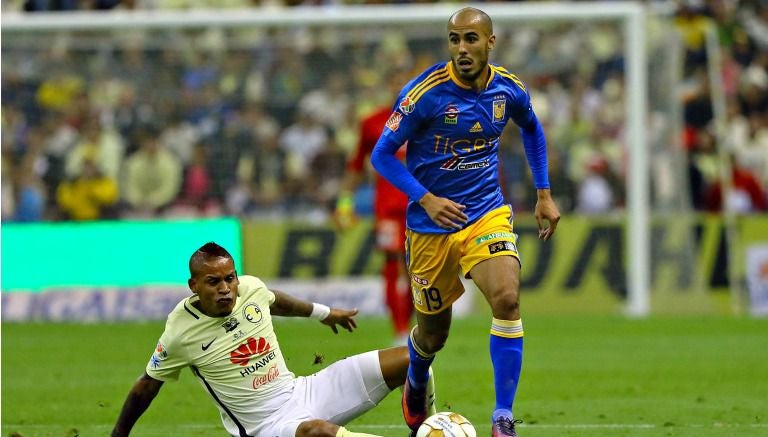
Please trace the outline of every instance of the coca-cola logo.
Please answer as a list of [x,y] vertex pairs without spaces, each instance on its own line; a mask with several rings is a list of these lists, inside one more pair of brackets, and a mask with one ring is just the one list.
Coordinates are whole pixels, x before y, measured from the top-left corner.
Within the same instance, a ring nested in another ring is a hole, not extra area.
[[273,382],[279,375],[279,370],[276,365],[272,365],[267,372],[268,373],[258,376],[253,379],[252,387],[255,389],[266,384]]

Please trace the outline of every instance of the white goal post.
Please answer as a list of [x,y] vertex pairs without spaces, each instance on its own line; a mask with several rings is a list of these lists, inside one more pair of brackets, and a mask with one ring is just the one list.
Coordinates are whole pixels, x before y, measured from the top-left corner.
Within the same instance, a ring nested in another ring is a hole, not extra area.
[[[647,316],[650,310],[650,232],[649,227],[650,189],[646,124],[648,100],[646,33],[646,8],[639,2],[610,2],[542,3],[476,4],[498,22],[515,22],[601,20],[610,20],[623,23],[626,89],[625,107],[626,121],[625,132],[630,162],[627,181],[627,291],[626,314],[635,317]],[[299,26],[317,24],[337,26],[434,23],[444,23],[457,8],[457,4],[448,3],[431,5],[361,6],[339,6],[236,10],[159,11],[155,10],[97,12],[68,12],[23,14],[8,12],[2,13],[2,30],[5,38],[12,38],[13,32],[22,31],[80,29],[89,30],[126,30],[145,28],[189,28],[209,26],[235,27],[242,26]]]

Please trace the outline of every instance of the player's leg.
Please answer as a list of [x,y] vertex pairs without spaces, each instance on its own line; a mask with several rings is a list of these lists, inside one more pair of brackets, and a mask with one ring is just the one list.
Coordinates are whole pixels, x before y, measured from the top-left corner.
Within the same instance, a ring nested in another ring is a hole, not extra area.
[[437,352],[443,348],[449,333],[451,322],[451,304],[465,291],[456,271],[460,252],[452,234],[419,234],[408,230],[406,258],[410,277],[410,283],[417,322],[408,339],[410,362],[402,399],[403,414],[407,425],[415,431],[427,417],[428,409],[427,384],[429,380],[429,370]]
[[409,353],[407,347],[402,346],[379,350],[378,353],[380,370],[384,381],[389,389],[393,390],[403,384],[407,375],[409,360]]
[[512,410],[522,366],[523,348],[523,330],[519,305],[519,285],[520,265],[517,259],[511,256],[502,256],[484,260],[471,269],[471,276],[487,300],[492,310],[493,317],[490,336],[490,353],[494,371],[496,403],[492,418],[494,425],[493,436],[515,436]]
[[492,310],[493,317],[490,333],[490,353],[493,366],[496,401],[495,409],[492,416],[494,423],[493,436],[515,435],[512,409],[522,367],[523,345],[523,330],[520,314],[519,289],[520,264],[517,249],[517,235],[513,233],[511,207],[505,206],[493,210],[467,229],[468,234],[464,242],[463,251],[464,255],[461,260],[462,270],[470,276],[481,291]]
[[[393,348],[379,350],[379,359],[382,375],[388,387],[393,390],[403,385],[406,379],[409,363],[409,352],[407,347],[395,347]],[[434,376],[430,367],[429,372],[429,378],[426,391],[428,416],[436,412],[435,405],[435,385]]]
[[436,314],[425,314],[417,312],[417,324],[413,329],[408,340],[408,346],[410,361],[402,399],[402,408],[406,423],[414,432],[427,417],[435,412],[434,403],[434,381],[431,374],[431,365],[437,352],[443,348],[449,333],[451,321],[451,308],[447,307],[443,312]]

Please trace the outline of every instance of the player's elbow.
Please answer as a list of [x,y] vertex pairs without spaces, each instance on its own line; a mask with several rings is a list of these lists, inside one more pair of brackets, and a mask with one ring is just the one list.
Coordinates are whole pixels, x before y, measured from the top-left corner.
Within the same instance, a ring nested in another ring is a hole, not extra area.
[[371,163],[376,170],[380,172],[382,167],[383,167],[383,163],[386,159],[386,152],[380,147],[375,147],[372,152],[370,158]]

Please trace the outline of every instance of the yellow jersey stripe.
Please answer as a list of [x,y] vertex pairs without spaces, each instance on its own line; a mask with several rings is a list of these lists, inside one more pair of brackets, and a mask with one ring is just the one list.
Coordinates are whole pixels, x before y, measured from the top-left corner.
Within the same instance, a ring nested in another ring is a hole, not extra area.
[[447,67],[442,68],[437,70],[432,73],[419,83],[412,88],[406,95],[412,98],[414,95],[420,92],[420,90],[429,85],[430,82],[434,80],[439,76],[443,76],[443,75],[447,74]]
[[432,88],[440,84],[448,81],[452,79],[447,75],[440,78],[421,90],[418,94],[412,96],[413,102],[416,103],[420,97]]
[[492,69],[496,71],[500,75],[513,81],[520,88],[524,91],[526,91],[525,87],[521,80],[515,75],[500,67],[492,66]]

